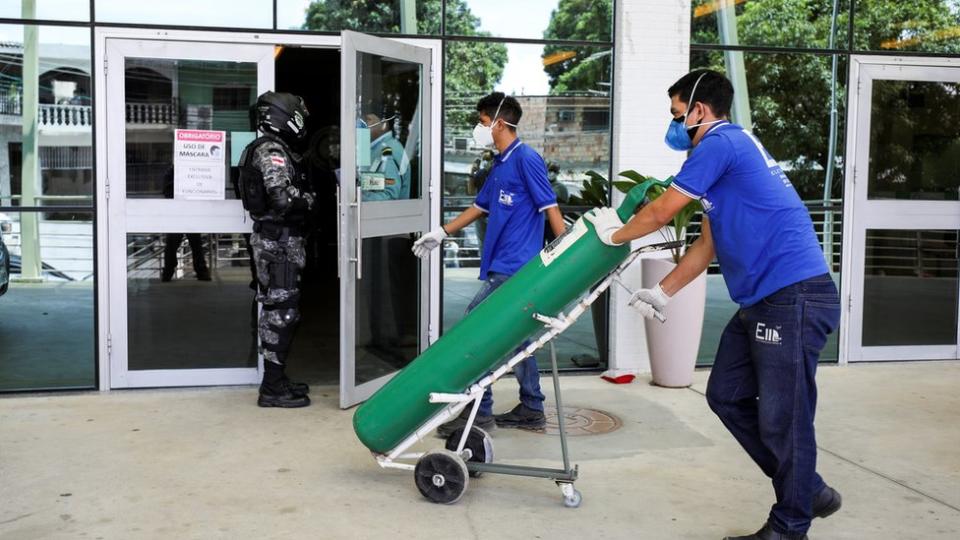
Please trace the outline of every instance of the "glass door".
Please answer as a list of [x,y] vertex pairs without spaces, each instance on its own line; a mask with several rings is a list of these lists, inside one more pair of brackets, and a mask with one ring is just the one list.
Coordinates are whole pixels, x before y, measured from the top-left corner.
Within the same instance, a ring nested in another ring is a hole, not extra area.
[[346,31],[342,33],[341,169],[339,183],[341,331],[340,404],[345,408],[364,400],[426,348],[429,316],[429,264],[416,258],[410,250],[415,239],[429,227],[431,171],[431,105],[432,85],[431,50],[392,40]]
[[849,159],[845,209],[844,289],[848,299],[845,311],[847,360],[851,361],[960,359],[958,351],[960,281],[958,277],[960,218],[960,63],[956,59],[876,58],[853,57],[850,88],[857,91],[851,96],[848,150]]
[[259,381],[254,291],[246,243],[252,224],[238,199],[232,183],[242,148],[256,137],[248,114],[258,95],[272,87],[274,74],[274,46],[170,41],[106,39],[107,174],[106,192],[109,215],[108,254],[110,387],[126,387],[252,384]]

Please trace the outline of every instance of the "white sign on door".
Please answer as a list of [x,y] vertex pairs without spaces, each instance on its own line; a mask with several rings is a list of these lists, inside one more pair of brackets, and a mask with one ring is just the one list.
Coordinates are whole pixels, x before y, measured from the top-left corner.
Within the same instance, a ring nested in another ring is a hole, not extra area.
[[175,133],[174,162],[174,198],[184,200],[225,200],[225,131],[177,129]]

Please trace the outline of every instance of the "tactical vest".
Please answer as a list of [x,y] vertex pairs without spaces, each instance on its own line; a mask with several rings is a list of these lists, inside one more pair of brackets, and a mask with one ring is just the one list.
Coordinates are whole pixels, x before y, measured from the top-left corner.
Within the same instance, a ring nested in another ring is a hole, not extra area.
[[[252,163],[253,150],[265,142],[279,142],[284,149],[287,145],[275,137],[269,135],[265,135],[258,138],[246,146],[241,155],[239,165],[239,171],[238,190],[244,209],[248,211],[254,219],[260,218],[270,210],[269,203],[269,197],[265,185],[262,171]],[[296,162],[291,160],[294,166],[294,175],[291,181],[296,187],[300,188],[302,183],[300,168]],[[289,152],[286,158],[290,159]]]

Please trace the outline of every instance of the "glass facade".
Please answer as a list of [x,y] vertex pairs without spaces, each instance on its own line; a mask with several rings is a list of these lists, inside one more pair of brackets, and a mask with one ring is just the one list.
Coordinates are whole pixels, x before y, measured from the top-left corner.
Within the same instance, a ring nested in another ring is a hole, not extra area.
[[[443,41],[442,215],[448,220],[470,204],[482,182],[490,157],[472,143],[476,100],[495,89],[516,96],[524,111],[519,137],[543,155],[566,220],[573,221],[585,208],[574,204],[589,170],[610,177],[614,0],[368,0],[213,0],[206,2],[133,3],[121,0],[23,0],[0,4],[0,93],[0,230],[3,240],[0,290],[0,333],[18,336],[0,347],[0,391],[96,385],[95,323],[95,195],[93,126],[92,33],[98,23],[169,26],[216,30],[271,30],[333,35],[347,29],[378,34],[430,37]],[[695,0],[691,4],[691,68],[709,67],[727,72],[743,100],[735,105],[734,120],[750,126],[788,172],[809,207],[834,273],[839,273],[847,80],[847,68],[851,54],[960,55],[960,3],[953,0]],[[134,157],[128,195],[137,198],[164,197],[167,143],[154,144],[176,126],[206,121],[247,140],[250,134],[242,110],[251,100],[254,82],[248,65],[147,62],[127,68],[128,153]],[[916,166],[933,172],[919,189],[929,199],[956,199],[956,176],[941,157],[955,152],[956,89],[946,92],[943,86],[892,82],[877,86],[874,106],[893,111],[871,144],[891,145],[916,158],[902,176],[916,179]],[[479,285],[476,278],[485,225],[479,222],[444,243],[442,326],[456,324]],[[558,340],[561,363],[567,367],[605,367],[606,309],[599,309]],[[700,362],[711,363],[723,325],[734,310],[715,268],[709,279],[708,310]],[[75,309],[70,324],[62,325],[59,336],[70,356],[29,353],[42,340],[23,337],[50,325],[28,323],[31,316],[42,322],[65,297]],[[870,190],[875,199],[908,197],[897,177],[906,162],[889,153],[890,163],[872,163]],[[944,115],[920,147],[900,141],[903,111],[921,110],[931,118]],[[216,76],[217,93],[206,98],[216,110],[190,110],[191,94],[205,86],[182,83]],[[32,377],[17,367],[24,357],[59,374],[53,378]],[[934,231],[916,242],[926,245],[950,231]],[[824,351],[824,359],[837,358],[835,341]],[[178,246],[187,261],[189,241]],[[147,117],[150,130],[135,125]],[[245,341],[242,363],[250,363]],[[878,231],[878,246],[889,240]],[[161,234],[150,245],[165,245]]]
[[[488,172],[493,152],[476,146],[471,133],[478,120],[476,106],[481,97],[496,89],[517,98],[523,113],[517,129],[519,139],[542,155],[566,222],[571,223],[588,207],[573,205],[588,171],[596,170],[606,177],[610,176],[612,47],[609,36],[611,2],[560,2],[524,3],[530,15],[516,18],[543,22],[536,34],[559,36],[569,40],[598,41],[594,44],[574,44],[546,41],[539,43],[448,39],[445,49],[443,221],[448,221],[470,207]],[[483,218],[444,242],[443,327],[448,330],[462,318],[469,303],[479,289],[478,272],[486,225]],[[585,316],[555,341],[560,365],[566,369],[606,367],[606,310],[601,300],[589,318]],[[583,32],[568,21],[569,14],[586,10],[604,21],[600,32]],[[542,368],[550,364],[545,349],[537,356]],[[463,15],[463,10],[481,2],[469,2],[456,13]],[[488,34],[479,22],[475,31]],[[448,30],[451,6],[448,1]],[[552,239],[548,230],[545,241]]]
[[[475,196],[477,184],[470,171],[481,161],[482,149],[473,147],[469,136],[476,119],[477,99],[496,89],[517,96],[525,112],[519,136],[545,157],[566,218],[573,221],[583,209],[569,204],[589,169],[609,175],[610,156],[613,0],[539,0],[528,2],[457,0],[390,0],[363,2],[340,0],[249,0],[147,4],[108,0],[69,2],[62,0],[28,0],[0,5],[0,18],[37,21],[37,25],[0,24],[0,117],[4,122],[0,152],[0,218],[4,241],[3,274],[11,274],[5,293],[0,299],[1,333],[20,329],[9,323],[17,312],[29,319],[25,302],[47,316],[44,305],[67,297],[77,310],[62,340],[71,357],[27,354],[27,349],[43,339],[18,339],[22,346],[0,349],[0,391],[96,385],[94,225],[96,221],[93,135],[92,32],[98,23],[164,25],[202,29],[267,29],[334,34],[347,29],[383,35],[434,36],[444,41],[443,215],[451,217]],[[246,64],[140,59],[125,67],[127,196],[134,199],[168,197],[169,139],[174,128],[187,126],[226,130],[233,136],[249,138],[245,108],[254,97],[255,73]],[[166,365],[164,358],[179,356],[157,328],[142,326],[155,318],[151,302],[192,302],[190,295],[178,297],[175,286],[159,287],[165,276],[167,244],[176,250],[177,265],[170,279],[192,281],[199,277],[189,261],[202,258],[217,282],[208,288],[224,301],[229,312],[247,313],[239,286],[248,269],[230,250],[232,236],[212,235],[129,234],[129,264],[137,266],[128,277],[128,318],[130,349],[154,352],[130,356],[130,369],[249,366],[252,356],[245,317],[232,330],[211,312],[192,325],[190,332],[219,333],[238,345],[234,361],[208,353],[191,365]],[[476,279],[482,223],[446,243],[443,282],[445,327],[457,321],[479,284]],[[598,309],[594,319],[586,317],[559,342],[561,359],[568,367],[605,365],[606,309]],[[15,358],[26,354],[39,371],[59,372],[61,378],[47,379],[19,370]],[[357,344],[367,353],[376,349],[374,336]],[[222,290],[236,273],[237,292],[225,295]],[[416,327],[393,333],[413,343]],[[36,332],[49,331],[50,325],[31,324]],[[359,376],[375,377],[373,365]],[[412,322],[419,317],[413,311],[404,317]],[[217,95],[199,95],[212,89]]]
[[[90,28],[45,25],[6,25],[0,25],[0,260],[0,359],[0,391],[93,387],[96,381],[94,303],[94,199]],[[64,2],[39,2],[34,19],[53,15],[45,9]],[[64,8],[60,17],[85,17],[85,11]]]
[[[835,279],[839,284],[842,199],[848,66],[850,55],[878,52],[907,55],[928,54],[956,55],[960,50],[960,3],[953,0],[919,0],[911,2],[892,0],[693,0],[691,7],[691,68],[712,68],[728,74],[740,99],[734,103],[733,120],[752,129],[787,173],[809,209]],[[956,93],[939,84],[884,82],[876,87],[873,107],[882,109],[880,128],[871,132],[871,145],[880,144],[895,151],[876,154],[880,159],[871,163],[871,198],[919,197],[929,199],[957,199],[956,175],[944,172],[957,162],[950,160],[950,145],[956,142],[956,132],[949,120],[956,112]],[[706,323],[698,361],[700,365],[711,365],[724,326],[737,307],[730,301],[716,265],[709,270]],[[917,115],[946,115],[926,137],[903,139],[903,126],[912,123]],[[837,360],[838,342],[834,333],[823,352],[822,360]],[[898,180],[908,177],[918,179],[918,167],[924,171],[924,186],[905,185]]]

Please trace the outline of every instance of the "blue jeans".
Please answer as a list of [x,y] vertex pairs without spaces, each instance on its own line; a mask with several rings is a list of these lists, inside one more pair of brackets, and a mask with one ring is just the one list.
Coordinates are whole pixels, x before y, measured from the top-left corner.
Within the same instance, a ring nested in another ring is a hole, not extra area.
[[[520,401],[528,408],[539,411],[544,411],[543,402],[545,397],[541,391],[539,373],[535,358],[531,356],[516,364],[513,369],[520,387]],[[495,290],[506,281],[510,276],[503,274],[489,272],[487,278],[482,286],[468,306],[466,312],[468,314]],[[478,415],[491,416],[493,407],[492,387],[488,387],[482,397]],[[519,351],[529,345],[530,341],[526,341],[516,350]]]
[[837,289],[828,273],[783,288],[750,307],[740,309],[725,327],[708,384],[706,396],[711,408],[754,461],[772,481],[776,496],[769,518],[772,527],[779,532],[793,534],[806,533],[811,523],[813,499],[826,485],[816,471],[816,448],[814,422],[817,397],[815,378],[819,356],[829,334],[837,328],[841,316]]

